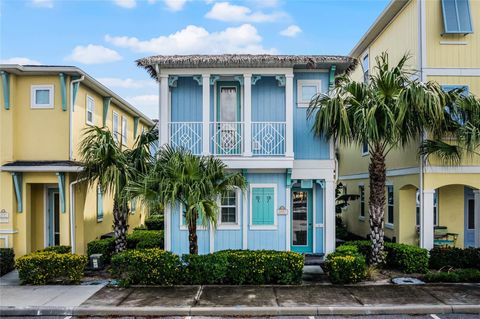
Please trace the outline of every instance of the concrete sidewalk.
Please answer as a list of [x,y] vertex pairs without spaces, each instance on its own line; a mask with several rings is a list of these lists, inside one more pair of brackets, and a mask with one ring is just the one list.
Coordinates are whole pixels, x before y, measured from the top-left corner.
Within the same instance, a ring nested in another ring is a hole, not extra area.
[[382,285],[368,286],[342,286],[320,285],[296,286],[191,286],[118,288],[91,286],[1,287],[0,315],[22,316],[45,315],[110,316],[188,316],[193,315],[234,316],[315,315],[350,315],[395,314],[470,313],[480,313],[480,284],[441,284],[437,285],[407,286]]

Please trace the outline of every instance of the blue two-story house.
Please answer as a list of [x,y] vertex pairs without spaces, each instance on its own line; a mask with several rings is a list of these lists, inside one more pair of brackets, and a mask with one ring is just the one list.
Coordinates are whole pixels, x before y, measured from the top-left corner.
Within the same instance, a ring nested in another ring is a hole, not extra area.
[[[228,249],[257,249],[290,250],[305,253],[329,253],[335,249],[335,162],[334,146],[331,141],[315,137],[311,131],[311,122],[307,120],[306,113],[311,97],[319,92],[327,94],[337,74],[347,72],[354,62],[352,58],[339,56],[233,55],[192,55],[188,56],[153,56],[136,61],[159,81],[159,117],[160,145],[169,144],[175,147],[183,147],[198,155],[216,155],[227,164],[229,169],[242,171],[248,183],[246,191],[234,191],[219,200],[220,207],[217,227],[199,228],[198,233],[199,254]],[[167,207],[165,213],[165,248],[179,254],[188,253],[188,231],[179,207]]]

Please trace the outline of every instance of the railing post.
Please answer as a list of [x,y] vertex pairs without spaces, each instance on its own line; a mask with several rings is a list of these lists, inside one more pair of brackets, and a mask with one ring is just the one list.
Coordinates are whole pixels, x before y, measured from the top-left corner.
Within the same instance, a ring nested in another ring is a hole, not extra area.
[[168,130],[169,120],[168,116],[169,112],[169,92],[168,79],[168,75],[162,74],[159,75],[160,87],[160,96],[159,105],[160,109],[159,111],[160,117],[159,126],[159,146],[161,147],[169,142],[169,134]]
[[202,155],[210,155],[209,145],[210,147],[209,129],[210,125],[209,126],[210,118],[210,74],[202,74],[202,115],[203,124],[202,131]]
[[251,82],[252,74],[244,74],[244,109],[245,107],[244,116],[244,156],[252,156],[252,143],[251,138],[252,134],[251,115]]
[[286,74],[285,97],[286,101],[285,105],[286,109],[286,148],[285,157],[294,157],[293,146],[293,74]]

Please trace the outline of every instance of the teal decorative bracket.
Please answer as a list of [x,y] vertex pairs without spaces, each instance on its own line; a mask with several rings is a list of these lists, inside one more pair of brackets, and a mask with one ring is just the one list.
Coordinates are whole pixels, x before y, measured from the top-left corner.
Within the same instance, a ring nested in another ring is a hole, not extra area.
[[10,74],[4,71],[0,71],[1,75],[3,87],[4,102],[4,106],[5,110],[9,110],[10,108]]
[[329,89],[331,89],[333,88],[335,84],[335,79],[336,67],[337,66],[333,65],[330,67],[329,78]]
[[276,75],[275,78],[278,82],[278,86],[280,86],[281,87],[286,85],[286,77],[283,75]]
[[214,85],[216,81],[217,81],[221,78],[220,77],[219,75],[211,75],[210,78],[210,85]]
[[12,173],[12,175],[14,187],[17,203],[17,212],[20,213],[23,211],[23,198],[22,194],[23,186],[22,184],[23,176],[21,172],[14,172],[16,173]]
[[139,121],[139,117],[137,116],[138,117],[134,117],[134,138],[138,137],[137,136],[138,127]]
[[200,75],[194,75],[193,78],[198,84],[199,85],[201,86],[202,84],[202,76]]
[[315,180],[315,181],[323,190],[325,187],[325,181],[323,180]]
[[[172,75],[168,77],[168,83],[169,87],[177,87],[177,84],[178,76],[174,76]],[[201,85],[200,83],[199,85]]]
[[252,79],[251,81],[252,85],[256,85],[257,82],[261,79],[261,75],[254,75],[253,74]]
[[59,73],[60,83],[61,92],[62,106],[62,111],[67,111],[67,98],[66,87],[66,83],[67,79],[64,73]]
[[292,169],[287,169],[286,180],[286,185],[287,187],[291,187],[292,183],[291,175],[292,173]]
[[110,106],[111,100],[113,98],[109,97],[103,97],[103,126],[106,126],[106,123],[108,115],[108,111]]
[[239,82],[242,87],[244,84],[244,77],[240,75],[241,76],[234,76],[234,80]]
[[[79,86],[79,82],[77,82],[73,84],[72,95],[72,107],[74,108],[76,97],[78,90]],[[74,76],[73,75],[72,80],[76,80],[82,78],[79,76]]]
[[60,208],[62,213],[65,213],[66,211],[65,196],[65,173],[63,172],[58,172],[60,173],[56,173],[56,174],[58,178],[59,193],[60,201]]

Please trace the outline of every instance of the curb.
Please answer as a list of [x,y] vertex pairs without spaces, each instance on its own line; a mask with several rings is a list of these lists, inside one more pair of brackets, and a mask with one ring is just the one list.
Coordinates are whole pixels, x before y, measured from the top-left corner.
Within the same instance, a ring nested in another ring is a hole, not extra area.
[[208,315],[213,316],[282,316],[301,315],[305,316],[324,315],[416,315],[421,314],[444,313],[480,314],[480,305],[384,305],[370,306],[326,306],[270,307],[80,307],[0,307],[0,316],[94,316],[99,317],[122,316],[204,316]]

